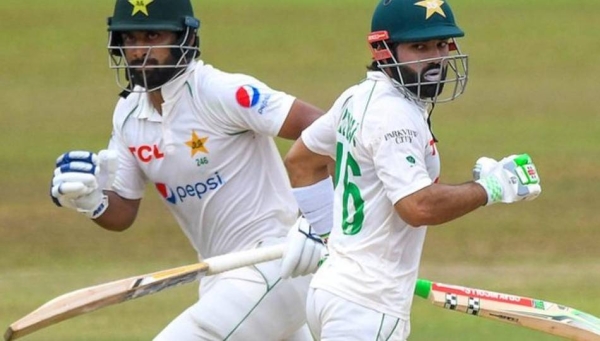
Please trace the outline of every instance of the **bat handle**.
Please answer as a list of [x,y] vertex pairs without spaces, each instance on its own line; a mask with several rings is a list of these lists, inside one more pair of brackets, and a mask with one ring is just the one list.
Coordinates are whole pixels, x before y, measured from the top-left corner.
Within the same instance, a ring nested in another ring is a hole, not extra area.
[[203,261],[209,265],[206,275],[215,275],[227,271],[247,266],[282,258],[286,245],[287,244],[279,244],[277,245],[267,246],[249,250],[234,253],[230,254],[226,254],[206,259]]
[[431,291],[432,286],[432,282],[428,280],[422,279],[417,279],[416,285],[414,293],[415,295],[426,299],[429,298],[429,295]]

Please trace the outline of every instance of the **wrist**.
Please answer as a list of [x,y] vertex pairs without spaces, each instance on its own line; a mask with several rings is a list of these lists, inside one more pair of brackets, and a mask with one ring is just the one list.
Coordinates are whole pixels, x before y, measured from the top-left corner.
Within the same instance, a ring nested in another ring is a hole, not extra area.
[[102,215],[108,209],[109,203],[108,196],[101,192],[99,192],[95,195],[96,199],[92,201],[97,203],[90,206],[92,208],[88,209],[79,207],[77,210],[78,212],[82,213],[91,219],[96,219]]
[[300,211],[310,225],[313,233],[319,236],[327,236],[332,228],[333,222],[333,200],[334,194],[333,183],[330,176],[318,182],[308,186],[293,188],[292,192],[297,202]]
[[502,185],[495,176],[487,176],[487,177],[474,181],[481,186],[482,186],[486,193],[487,197],[487,201],[485,207],[502,201],[503,189]]

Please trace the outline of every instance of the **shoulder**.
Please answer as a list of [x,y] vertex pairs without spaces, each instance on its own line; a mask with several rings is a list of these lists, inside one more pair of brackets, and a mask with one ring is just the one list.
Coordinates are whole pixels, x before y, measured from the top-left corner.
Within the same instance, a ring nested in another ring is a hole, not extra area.
[[369,140],[373,142],[384,140],[388,140],[390,136],[406,135],[424,143],[428,130],[427,124],[424,118],[424,109],[412,101],[403,97],[402,95],[397,94],[390,96],[383,95],[373,100],[372,104],[366,112],[363,127],[365,133]]
[[325,113],[328,115],[332,115],[337,116],[342,115],[345,110],[350,106],[354,106],[355,100],[355,96],[358,97],[357,92],[360,84],[354,85],[348,88],[341,93],[334,102],[330,109]]
[[262,115],[267,111],[278,116],[283,115],[287,115],[295,97],[282,91],[273,89],[262,81],[252,76],[246,74],[225,72],[207,64],[202,64],[195,69],[194,82],[196,89],[192,91],[198,94],[198,100],[204,105],[209,108],[214,108],[220,111],[229,111],[237,113],[258,113],[261,117],[272,116],[270,115]]
[[220,70],[208,64],[199,64],[195,71],[194,78],[194,82],[202,97],[207,99],[214,98],[234,98],[235,94],[244,90],[249,91],[253,88],[258,90],[266,86],[264,83],[252,76],[239,73],[232,73]]
[[364,84],[361,94],[364,101],[366,116],[367,119],[373,119],[385,122],[386,124],[391,122],[418,123],[423,120],[424,108],[412,99],[408,98],[396,88],[388,80],[373,81],[368,84]]

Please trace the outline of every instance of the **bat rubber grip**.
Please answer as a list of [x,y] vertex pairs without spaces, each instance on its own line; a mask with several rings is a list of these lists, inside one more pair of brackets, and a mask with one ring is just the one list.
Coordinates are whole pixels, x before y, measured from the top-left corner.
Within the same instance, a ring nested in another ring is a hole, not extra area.
[[428,298],[431,291],[432,286],[432,282],[424,279],[417,279],[417,281],[414,294],[417,296],[427,299]]
[[206,274],[207,275],[215,275],[227,271],[255,264],[269,261],[281,258],[283,255],[286,245],[284,244],[277,244],[279,245],[267,246],[258,248],[234,253],[230,254],[226,254],[210,258],[203,260],[210,266]]

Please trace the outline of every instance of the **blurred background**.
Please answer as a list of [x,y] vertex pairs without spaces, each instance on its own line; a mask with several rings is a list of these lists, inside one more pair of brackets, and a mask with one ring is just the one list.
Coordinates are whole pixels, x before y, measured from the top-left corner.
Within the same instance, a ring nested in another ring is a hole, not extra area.
[[[600,112],[597,106],[600,50],[597,19],[600,3],[596,0],[505,0],[499,1],[451,0],[458,23],[467,34],[458,43],[470,57],[470,75],[466,93],[456,101],[436,107],[432,123],[442,158],[442,183],[458,183],[470,180],[472,165],[479,156],[500,157],[525,151],[533,157],[542,180],[543,194],[533,202],[484,208],[456,221],[429,229],[420,276],[431,280],[539,298],[567,305],[600,316],[600,233],[599,225]],[[119,91],[108,65],[106,19],[112,12],[114,1],[1,0],[0,7],[0,323],[2,329],[54,297],[76,289],[108,281],[196,262],[195,254],[152,188],[148,188],[137,223],[124,233],[106,232],[76,213],[55,207],[47,194],[56,156],[71,149],[99,150],[105,147],[110,134],[112,113]],[[375,0],[228,0],[191,0],[202,23],[200,34],[203,60],[223,70],[250,74],[271,85],[327,109],[341,92],[362,79],[370,59],[366,41]],[[148,340],[197,298],[197,285],[193,284],[84,315],[29,335],[26,340]],[[556,340],[545,334],[438,309],[417,297],[413,306],[411,341],[454,340]],[[290,143],[280,143],[281,153],[285,153]]]

